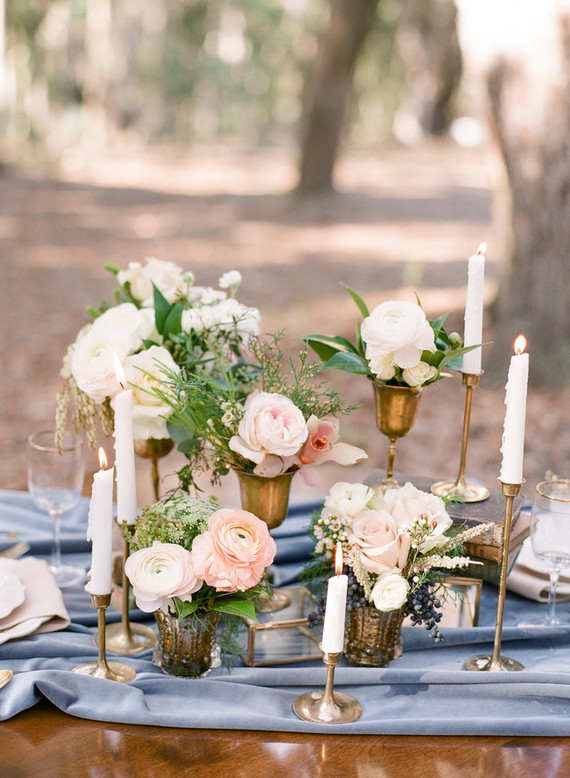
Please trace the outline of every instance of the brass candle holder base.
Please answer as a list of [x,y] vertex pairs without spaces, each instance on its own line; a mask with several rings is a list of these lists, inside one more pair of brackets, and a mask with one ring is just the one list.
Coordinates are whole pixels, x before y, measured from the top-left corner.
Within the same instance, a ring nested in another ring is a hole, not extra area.
[[115,662],[107,662],[106,655],[105,612],[111,601],[111,593],[102,595],[91,595],[93,604],[97,608],[98,622],[98,644],[99,654],[97,662],[88,663],[80,665],[72,669],[72,672],[83,675],[89,675],[94,677],[101,678],[123,683],[132,681],[136,676],[136,672],[130,666]]
[[525,667],[519,661],[500,655],[503,622],[504,606],[506,592],[507,566],[508,553],[510,542],[511,525],[514,499],[519,495],[522,484],[510,484],[502,482],[502,490],[506,500],[500,575],[495,634],[493,653],[489,655],[480,655],[467,659],[463,665],[463,669],[469,671],[498,671],[502,672],[525,671]]
[[466,388],[466,397],[464,415],[461,453],[459,471],[456,481],[441,481],[432,485],[430,489],[433,494],[442,497],[455,497],[466,503],[480,502],[490,497],[490,490],[483,486],[467,482],[465,478],[465,470],[469,432],[473,390],[479,383],[482,373],[476,374],[463,373],[462,380]]
[[346,693],[333,691],[334,681],[334,669],[340,660],[342,653],[323,654],[323,661],[327,667],[327,677],[324,691],[314,691],[308,692],[298,697],[293,704],[293,710],[300,719],[314,723],[331,724],[349,723],[358,720],[362,714],[362,706],[356,699]]
[[[115,654],[125,656],[135,655],[153,647],[157,641],[157,634],[150,626],[138,624],[131,624],[129,616],[129,603],[130,583],[125,572],[125,565],[129,552],[128,542],[126,540],[123,559],[122,586],[123,597],[122,606],[122,618],[120,623],[113,624],[106,628],[106,641],[108,652]],[[94,641],[97,646],[99,642],[99,631],[94,634]]]

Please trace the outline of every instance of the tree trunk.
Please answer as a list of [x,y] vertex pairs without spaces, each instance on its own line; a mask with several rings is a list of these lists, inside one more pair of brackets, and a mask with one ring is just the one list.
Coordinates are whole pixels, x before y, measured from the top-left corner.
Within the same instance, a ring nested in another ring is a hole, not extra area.
[[510,209],[511,243],[507,250],[508,261],[494,307],[494,345],[490,361],[491,367],[505,364],[515,338],[520,332],[526,336],[531,357],[531,381],[536,385],[554,385],[570,381],[570,309],[568,289],[570,242],[570,9],[557,16],[556,4],[546,3],[540,10],[545,14],[551,13],[549,39],[539,35],[540,52],[522,48],[519,56],[499,59],[489,73],[488,84],[495,133],[505,165]]
[[378,0],[331,0],[331,14],[329,24],[320,46],[313,76],[303,114],[300,171],[298,191],[303,194],[315,194],[330,191],[333,186],[333,170],[342,129],[346,105],[351,91],[356,60],[372,23]]

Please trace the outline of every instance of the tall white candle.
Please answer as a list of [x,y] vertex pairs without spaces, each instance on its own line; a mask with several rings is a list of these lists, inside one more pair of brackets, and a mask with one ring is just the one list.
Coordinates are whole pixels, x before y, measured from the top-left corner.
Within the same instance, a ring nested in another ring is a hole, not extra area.
[[115,368],[122,391],[117,394],[114,399],[114,435],[115,461],[117,488],[117,519],[120,525],[124,521],[130,525],[134,524],[137,512],[136,475],[133,430],[133,403],[132,390],[126,388],[126,380],[121,364],[115,354]]
[[112,539],[113,517],[113,468],[105,469],[107,465],[107,460],[104,450],[100,447],[99,454],[100,470],[94,474],[88,518],[87,539],[92,541],[92,557],[90,575],[90,579],[85,588],[90,594],[96,595],[109,594],[112,590]]
[[520,484],[523,480],[523,465],[526,405],[529,365],[529,353],[523,353],[526,346],[526,339],[520,334],[514,343],[515,353],[511,358],[508,374],[505,399],[506,410],[501,450],[503,455],[502,464],[499,480],[504,483],[513,484]]
[[347,575],[342,575],[342,546],[337,543],[335,559],[335,575],[328,580],[326,604],[321,645],[322,652],[326,654],[343,652],[344,646],[344,637],[348,580]]
[[[484,299],[484,280],[486,243],[482,243],[475,254],[468,259],[468,281],[464,322],[464,346],[467,347],[482,343],[482,330]],[[463,355],[462,372],[470,374],[481,374],[481,346]]]

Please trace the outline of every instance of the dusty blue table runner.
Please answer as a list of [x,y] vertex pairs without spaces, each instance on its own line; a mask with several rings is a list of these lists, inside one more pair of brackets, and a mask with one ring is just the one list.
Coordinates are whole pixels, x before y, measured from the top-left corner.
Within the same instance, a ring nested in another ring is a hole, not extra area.
[[[404,655],[386,668],[352,668],[343,661],[335,673],[335,686],[358,698],[364,709],[359,722],[334,726],[305,723],[297,718],[291,709],[295,698],[309,689],[323,689],[326,669],[320,661],[273,667],[235,667],[231,673],[216,668],[206,678],[194,680],[169,677],[152,664],[150,650],[133,657],[108,656],[133,666],[138,677],[127,685],[70,673],[75,666],[98,658],[93,639],[96,617],[89,596],[80,588],[63,592],[72,623],[66,630],[12,641],[0,646],[0,669],[12,669],[15,678],[0,691],[0,720],[8,719],[45,698],[70,715],[103,721],[191,728],[370,734],[493,735],[570,735],[570,628],[519,628],[515,626],[523,617],[540,612],[546,607],[507,593],[501,652],[524,663],[527,673],[470,673],[460,670],[465,658],[492,651],[498,590],[484,585],[478,628],[445,629],[446,643],[435,646],[423,628],[403,628]],[[49,522],[32,504],[26,492],[0,491],[0,549],[14,543],[3,535],[18,530],[18,540],[28,540],[36,557],[49,554],[51,533]],[[305,531],[314,505],[294,505],[282,526],[274,531],[278,547],[275,570],[277,585],[293,584],[312,547]],[[83,499],[78,507],[62,517],[62,546],[65,554],[89,566],[89,544],[84,540],[88,501]],[[131,619],[154,621],[135,609]],[[108,609],[109,620],[118,620],[121,615]],[[570,606],[561,602],[561,612]]]

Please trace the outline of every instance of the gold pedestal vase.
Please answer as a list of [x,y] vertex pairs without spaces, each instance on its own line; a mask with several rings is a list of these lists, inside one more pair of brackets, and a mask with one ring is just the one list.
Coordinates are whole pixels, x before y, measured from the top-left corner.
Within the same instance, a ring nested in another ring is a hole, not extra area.
[[370,605],[358,608],[354,608],[349,612],[347,622],[347,639],[345,653],[347,661],[352,665],[370,667],[382,667],[387,665],[393,660],[402,656],[402,647],[401,628],[404,617],[402,609],[383,612]]
[[398,438],[406,436],[412,428],[416,418],[423,389],[419,387],[393,386],[383,384],[373,381],[376,424],[380,432],[389,438],[388,458],[385,478],[381,482],[382,491],[393,488],[400,488],[397,480],[393,477],[396,448],[396,442]]
[[[292,479],[296,471],[287,472],[273,477],[266,477],[243,471],[235,470],[239,482],[241,505],[242,509],[250,512],[266,523],[270,531],[281,525],[287,513]],[[274,591],[271,597],[260,597],[256,605],[257,610],[265,612],[274,612],[287,607],[291,604],[290,598],[279,591]]]
[[214,640],[220,614],[214,612],[203,617],[187,616],[179,620],[177,615],[156,611],[155,616],[158,628],[158,640],[154,648],[153,664],[161,668],[164,673],[182,677],[197,678],[205,675],[214,667],[220,665],[219,652]]

